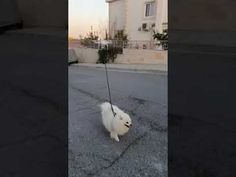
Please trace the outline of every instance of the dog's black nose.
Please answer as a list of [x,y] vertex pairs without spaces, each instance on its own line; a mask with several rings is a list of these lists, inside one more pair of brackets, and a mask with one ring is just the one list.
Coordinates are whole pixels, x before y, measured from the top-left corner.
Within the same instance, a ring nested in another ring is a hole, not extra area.
[[132,124],[129,125],[132,126]]

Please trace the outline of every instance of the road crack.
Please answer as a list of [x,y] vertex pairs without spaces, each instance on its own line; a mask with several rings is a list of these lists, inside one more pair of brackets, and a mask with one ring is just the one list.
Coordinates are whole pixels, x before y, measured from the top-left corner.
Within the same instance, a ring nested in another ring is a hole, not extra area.
[[[120,107],[128,113],[137,118],[138,121],[140,122],[144,121],[148,123],[148,125],[151,129],[152,130],[162,132],[167,132],[167,127],[163,126],[161,126],[157,123],[147,119],[144,120],[142,117],[136,114],[136,110],[138,110],[140,106],[146,103],[147,102],[152,102],[150,101],[149,101],[142,99],[137,98],[129,96],[130,99],[134,100],[135,103],[136,101],[136,105],[134,110],[129,110],[125,108]],[[71,88],[84,94],[98,101],[95,105],[100,102],[103,102],[108,100],[103,99],[98,96],[83,90],[75,87],[72,85],[70,85]],[[163,106],[162,104],[153,102],[151,103],[156,104]],[[83,108],[86,110],[87,108]],[[88,108],[88,109],[92,109],[90,108]]]
[[[127,110],[123,109],[128,112],[135,117],[136,117],[138,122],[147,122],[148,124],[148,125],[151,129],[152,130],[160,132],[167,132],[167,127],[159,125],[159,124],[153,121],[148,119],[144,119],[144,118],[136,114],[135,111],[131,111]],[[134,109],[136,110],[139,108]]]
[[101,98],[98,96],[86,91],[76,87],[70,84],[70,87],[75,90],[90,97],[91,98],[92,98],[98,101],[103,102],[108,101],[105,99]]
[[92,176],[100,174],[103,171],[111,167],[117,163],[125,154],[130,148],[130,147],[135,145],[142,139],[146,137],[148,133],[146,131],[144,134],[140,136],[135,139],[129,144],[128,145],[121,153],[118,157],[113,160],[108,166],[105,166],[93,173],[89,173],[89,175],[88,173],[89,177],[94,177]]

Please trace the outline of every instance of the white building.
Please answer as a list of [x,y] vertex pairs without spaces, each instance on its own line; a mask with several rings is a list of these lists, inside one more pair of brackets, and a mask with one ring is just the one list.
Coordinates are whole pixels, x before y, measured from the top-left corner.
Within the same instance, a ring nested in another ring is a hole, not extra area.
[[160,32],[163,32],[163,30],[167,29],[168,20],[167,11],[167,0],[106,0],[107,3],[109,3],[109,33],[112,38],[118,31],[123,30],[125,34],[127,34],[129,40],[148,41],[153,40],[153,30]]

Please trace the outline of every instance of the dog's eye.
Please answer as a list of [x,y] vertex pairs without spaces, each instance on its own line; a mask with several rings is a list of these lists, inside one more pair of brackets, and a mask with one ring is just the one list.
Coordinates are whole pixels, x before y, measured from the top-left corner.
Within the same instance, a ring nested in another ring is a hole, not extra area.
[[129,124],[129,122],[126,122],[126,124]]

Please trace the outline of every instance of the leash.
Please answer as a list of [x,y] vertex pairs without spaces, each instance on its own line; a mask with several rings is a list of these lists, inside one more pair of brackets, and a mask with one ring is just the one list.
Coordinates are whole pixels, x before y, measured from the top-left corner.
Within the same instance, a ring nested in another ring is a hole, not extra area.
[[106,62],[104,62],[105,66],[106,76],[107,83],[109,95],[109,99],[111,107],[112,112],[114,117],[115,117],[116,113],[114,111],[112,104],[112,102],[110,90],[109,82],[107,69]]

